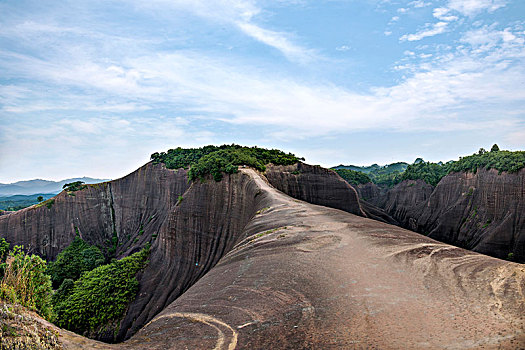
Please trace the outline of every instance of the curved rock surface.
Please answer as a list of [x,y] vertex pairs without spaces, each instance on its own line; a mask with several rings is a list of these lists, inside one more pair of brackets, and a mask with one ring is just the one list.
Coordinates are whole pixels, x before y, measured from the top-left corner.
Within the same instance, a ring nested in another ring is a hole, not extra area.
[[[227,176],[220,182],[193,183],[183,194],[183,199],[170,208],[153,244],[151,262],[141,279],[141,293],[130,309],[138,309],[148,323],[126,342],[112,345],[101,343],[59,330],[65,348],[114,349],[226,349],[315,348],[326,349],[369,348],[388,349],[411,348],[482,348],[515,349],[525,346],[525,268],[521,265],[493,258],[442,243],[407,230],[335,209],[310,204],[290,197],[272,187],[262,175],[251,169],[242,169],[240,173]],[[172,290],[172,294],[154,291],[150,288]],[[181,297],[171,300],[176,291],[182,291]]]
[[501,258],[507,258],[510,252],[515,260],[525,262],[525,168],[515,174],[504,173],[500,174],[494,169],[490,170],[480,169],[476,174],[470,173],[452,173],[442,179],[430,197],[417,221],[418,230],[428,232],[430,237]]
[[184,170],[173,171],[165,169],[162,165],[149,163],[129,175],[117,180],[91,185],[82,190],[68,193],[64,191],[47,201],[0,217],[0,235],[9,241],[21,245],[49,260],[54,260],[57,254],[70,244],[77,233],[86,241],[100,247],[108,247],[115,233],[118,237],[119,245],[117,249],[117,257],[125,256],[130,248],[137,250],[159,230],[171,208],[177,203],[178,197],[190,187]]
[[381,209],[372,204],[360,201],[356,189],[338,175],[335,171],[318,166],[314,166],[299,162],[298,164],[287,166],[269,166],[264,174],[272,186],[292,197],[298,199],[311,203],[339,209],[361,216],[392,224],[398,224],[397,221]]
[[386,194],[371,199],[371,202],[377,205],[398,221],[402,226],[424,234],[441,241],[504,259],[508,258],[510,253],[515,261],[525,262],[525,191],[525,169],[513,174],[507,173],[499,174],[497,170],[479,169],[475,174],[470,172],[452,173],[444,177],[435,188],[420,180],[415,181],[411,180],[404,181],[390,189]]

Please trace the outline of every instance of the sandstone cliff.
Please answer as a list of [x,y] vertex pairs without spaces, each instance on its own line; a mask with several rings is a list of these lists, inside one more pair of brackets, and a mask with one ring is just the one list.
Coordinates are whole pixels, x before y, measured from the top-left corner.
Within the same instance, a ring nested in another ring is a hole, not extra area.
[[435,239],[501,258],[508,258],[510,253],[512,258],[518,261],[525,261],[525,168],[515,174],[504,173],[500,174],[495,170],[480,169],[476,174],[470,173],[452,173],[442,179],[433,192],[417,219],[417,229]]
[[9,241],[21,245],[49,260],[54,260],[57,254],[72,242],[76,234],[91,244],[101,247],[109,247],[115,234],[118,239],[117,257],[124,256],[131,247],[137,251],[163,224],[170,208],[176,204],[179,196],[185,192],[189,186],[185,170],[173,171],[166,169],[162,166],[149,163],[129,175],[117,180],[91,185],[82,190],[68,193],[64,191],[46,202],[0,217],[0,235]]
[[383,209],[403,226],[444,242],[504,259],[511,258],[517,261],[525,261],[525,192],[525,168],[517,173],[499,173],[495,170],[479,169],[476,174],[467,172],[452,173],[444,177],[435,188],[419,180],[403,181],[385,193],[369,200]]
[[269,166],[265,172],[265,176],[272,186],[292,197],[311,203],[330,207],[343,210],[361,216],[366,216],[362,209],[355,189],[333,171],[319,166],[314,166],[302,163],[288,166]]
[[[225,177],[221,182],[193,183],[183,195],[184,199],[174,206],[161,228],[152,248],[151,264],[140,280],[143,285],[154,285],[140,292],[148,294],[180,284],[185,292],[165,307],[132,337],[121,344],[109,345],[87,339],[59,330],[64,348],[109,349],[226,349],[315,348],[325,349],[370,348],[388,349],[411,348],[486,348],[515,349],[525,346],[524,298],[525,270],[521,265],[500,260],[448,245],[407,230],[341,211],[296,200],[273,188],[262,175],[251,169],[242,169],[240,173]],[[148,298],[141,294],[132,308],[150,310],[170,298],[160,293]],[[205,275],[200,263],[211,267]]]
[[396,220],[375,205],[360,201],[356,189],[339,176],[337,173],[330,169],[326,169],[319,166],[314,166],[303,163],[296,163],[298,164],[287,166],[269,166],[264,174],[272,186],[292,197],[298,199],[311,203],[343,210],[350,213],[388,223],[393,224],[397,224]]

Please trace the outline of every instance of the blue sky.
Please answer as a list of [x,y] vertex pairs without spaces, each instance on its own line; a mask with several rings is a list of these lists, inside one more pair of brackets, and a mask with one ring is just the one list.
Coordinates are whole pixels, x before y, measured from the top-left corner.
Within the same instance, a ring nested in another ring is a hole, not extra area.
[[411,162],[418,157],[434,161],[455,159],[496,143],[503,149],[525,149],[525,0],[447,0],[435,1],[355,0],[277,0],[269,1],[244,0],[54,1],[0,0],[0,183],[36,178],[57,179],[80,176],[118,179],[147,162],[151,153],[171,148],[231,143],[277,148],[305,157],[308,163],[325,165],[387,163],[395,161]]

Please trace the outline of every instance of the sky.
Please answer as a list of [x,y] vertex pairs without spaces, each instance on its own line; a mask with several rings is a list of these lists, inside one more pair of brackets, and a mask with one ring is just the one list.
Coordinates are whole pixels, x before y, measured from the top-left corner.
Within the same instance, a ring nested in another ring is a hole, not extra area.
[[60,1],[0,0],[0,183],[39,178],[56,180],[74,177],[121,178],[147,162],[151,153],[175,148],[231,143],[280,149],[306,158],[306,162],[323,166],[385,164],[397,161],[413,162],[418,156],[430,161],[448,161],[498,144],[501,149],[525,150],[525,0],[287,0],[120,0]]

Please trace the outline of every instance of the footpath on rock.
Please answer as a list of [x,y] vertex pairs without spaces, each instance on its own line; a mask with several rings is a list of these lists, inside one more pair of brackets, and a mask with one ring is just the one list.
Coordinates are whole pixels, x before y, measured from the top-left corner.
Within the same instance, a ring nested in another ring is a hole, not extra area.
[[525,347],[525,269],[522,265],[490,257],[439,242],[411,231],[339,210],[307,203],[284,194],[271,186],[263,175],[251,169],[243,169],[231,177],[243,177],[242,185],[251,186],[257,212],[242,229],[233,245],[206,274],[125,342],[111,345],[84,338],[67,331],[59,330],[61,340],[66,348],[107,349],[263,349],[279,348],[302,349],[480,349],[517,349]]

